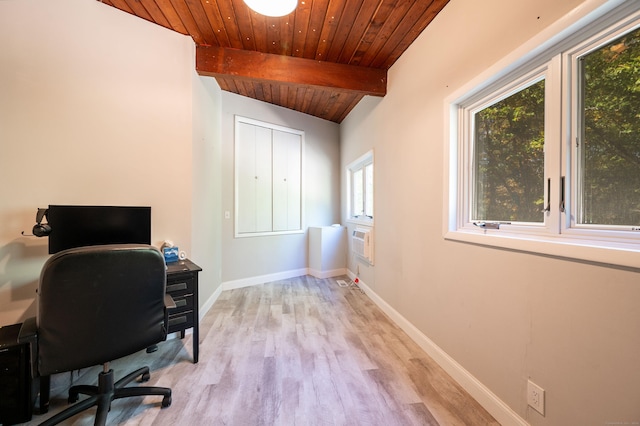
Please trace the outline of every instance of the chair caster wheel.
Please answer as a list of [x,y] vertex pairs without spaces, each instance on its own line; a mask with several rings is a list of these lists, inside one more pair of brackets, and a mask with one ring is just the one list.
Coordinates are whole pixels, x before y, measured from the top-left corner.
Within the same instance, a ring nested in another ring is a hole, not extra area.
[[141,377],[140,382],[146,382],[150,380],[150,373],[143,373]]
[[170,406],[172,402],[172,400],[171,396],[164,396],[161,405],[162,408],[166,408]]

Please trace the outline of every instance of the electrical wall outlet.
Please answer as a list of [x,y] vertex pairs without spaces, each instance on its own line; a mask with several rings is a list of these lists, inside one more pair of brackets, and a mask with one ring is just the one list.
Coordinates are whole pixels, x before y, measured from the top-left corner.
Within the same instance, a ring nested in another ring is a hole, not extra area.
[[545,391],[539,386],[534,383],[530,380],[528,380],[527,389],[527,399],[528,405],[535,409],[537,411],[544,416],[545,414]]

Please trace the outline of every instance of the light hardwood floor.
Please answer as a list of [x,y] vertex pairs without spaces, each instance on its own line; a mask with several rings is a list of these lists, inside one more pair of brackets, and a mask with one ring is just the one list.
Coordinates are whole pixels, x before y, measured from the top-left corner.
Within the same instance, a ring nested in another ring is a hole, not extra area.
[[[495,425],[499,424],[356,287],[339,287],[335,278],[325,279],[303,276],[261,285],[223,292],[201,323],[200,363],[192,364],[190,336],[161,343],[157,352],[148,355],[144,351],[111,363],[117,378],[142,365],[150,365],[152,379],[146,384],[172,387],[173,404],[161,410],[159,397],[132,398],[113,402],[108,424],[119,425],[376,425]],[[51,407],[47,415],[35,415],[29,425],[38,423],[66,406],[66,381],[70,381],[70,374],[52,390]],[[95,367],[73,377],[74,383],[94,383],[100,368]],[[92,425],[94,410],[73,417],[70,425]]]

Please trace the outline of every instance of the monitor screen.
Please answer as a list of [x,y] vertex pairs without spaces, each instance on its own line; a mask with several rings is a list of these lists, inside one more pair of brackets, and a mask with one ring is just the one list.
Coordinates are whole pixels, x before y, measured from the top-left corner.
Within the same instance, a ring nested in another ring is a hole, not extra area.
[[52,230],[49,236],[49,253],[53,254],[66,249],[94,245],[139,243],[137,244],[151,244],[151,207],[114,206],[49,205],[47,221]]

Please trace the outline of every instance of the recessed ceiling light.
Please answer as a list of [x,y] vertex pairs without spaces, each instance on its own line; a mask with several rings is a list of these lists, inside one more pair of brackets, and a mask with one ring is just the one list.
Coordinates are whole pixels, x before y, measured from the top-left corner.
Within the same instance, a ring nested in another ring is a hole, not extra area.
[[243,0],[251,9],[260,14],[272,17],[278,17],[285,16],[293,12],[297,6],[299,0]]

